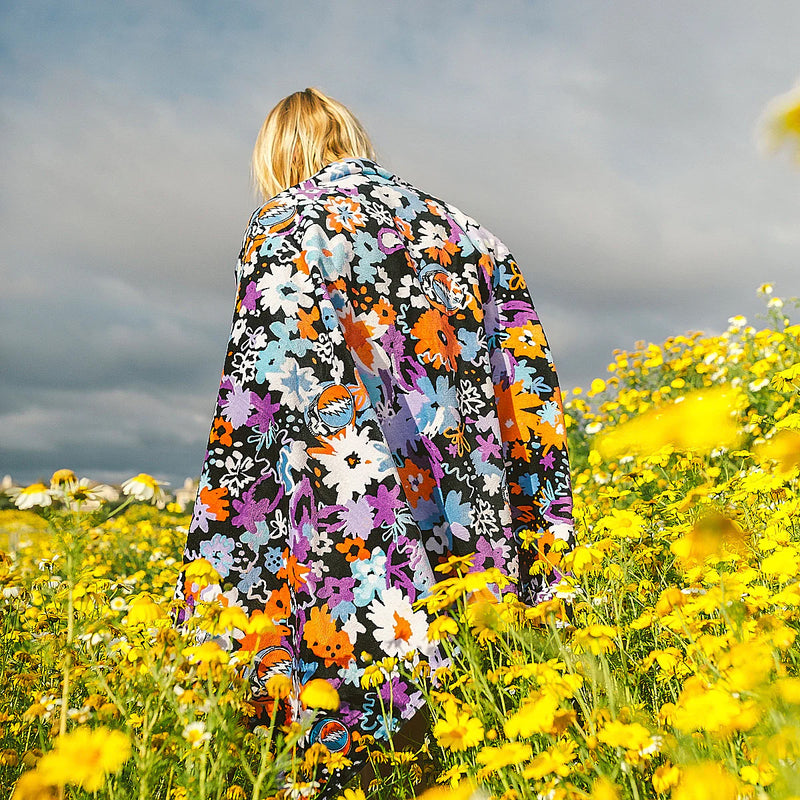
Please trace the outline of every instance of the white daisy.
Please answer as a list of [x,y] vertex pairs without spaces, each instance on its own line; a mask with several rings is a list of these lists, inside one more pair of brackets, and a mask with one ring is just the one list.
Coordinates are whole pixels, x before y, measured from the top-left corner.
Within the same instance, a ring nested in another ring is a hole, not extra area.
[[211,734],[206,730],[205,723],[201,720],[187,724],[184,728],[182,734],[185,739],[191,744],[192,748],[197,748],[201,746],[204,741],[210,740]]
[[384,446],[379,442],[370,439],[370,429],[358,430],[348,426],[344,431],[344,435],[330,441],[332,453],[314,455],[323,465],[324,469],[323,483],[337,492],[336,504],[344,504],[355,496],[359,496],[365,493],[367,487],[373,480],[380,481],[385,475],[384,465],[389,457]]
[[160,481],[145,473],[141,473],[128,479],[121,484],[122,491],[126,495],[132,495],[136,500],[145,501],[152,501],[157,504],[164,501],[166,497],[165,493],[161,488],[162,485],[168,485],[168,482]]
[[25,487],[12,487],[6,490],[7,495],[15,498],[14,502],[17,508],[23,509],[27,509],[37,506],[50,506],[52,503],[52,495],[49,487],[42,483],[35,483]]

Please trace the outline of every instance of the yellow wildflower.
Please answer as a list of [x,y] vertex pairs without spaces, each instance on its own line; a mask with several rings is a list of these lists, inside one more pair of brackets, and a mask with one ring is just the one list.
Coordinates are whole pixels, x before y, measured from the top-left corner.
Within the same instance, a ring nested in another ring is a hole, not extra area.
[[428,627],[427,637],[429,641],[438,641],[448,636],[458,634],[458,625],[454,619],[447,615],[439,615],[432,621]]
[[592,574],[602,562],[604,556],[604,552],[593,546],[580,545],[562,559],[562,565],[567,570],[571,570],[577,577],[586,574]]
[[[249,619],[245,610],[241,606],[231,605],[223,608],[218,617],[216,631],[219,632],[227,630],[239,629],[244,632],[248,630],[249,626]],[[262,617],[268,615],[258,615]]]
[[35,769],[25,773],[19,777],[14,787],[14,792],[10,800],[56,800],[58,796],[56,792],[54,784],[47,782],[39,771]]
[[383,672],[378,664],[369,664],[364,670],[360,680],[360,683],[363,688],[375,687],[380,685],[386,680]]
[[800,363],[796,363],[789,367],[774,374],[771,379],[771,383],[780,391],[787,391],[797,387],[797,383],[800,378]]
[[304,706],[311,708],[316,708],[333,711],[337,710],[340,705],[340,699],[337,691],[326,679],[312,679],[305,684],[300,693],[300,699]]
[[673,716],[673,725],[680,730],[686,731],[701,730],[724,736],[735,730],[749,730],[759,721],[760,715],[757,707],[753,701],[734,698],[728,691],[718,687],[708,689],[698,688],[696,683],[687,681],[676,706]]
[[166,618],[167,614],[159,605],[155,603],[150,595],[146,594],[141,594],[131,600],[128,605],[127,622],[128,625],[149,625],[157,620]]
[[504,622],[500,612],[501,606],[492,598],[491,600],[483,599],[471,600],[467,608],[467,621],[475,638],[481,643],[497,640],[498,634],[504,627]]
[[606,388],[606,383],[603,379],[595,378],[592,382],[589,391],[587,392],[587,396],[593,396],[597,394],[602,393]]
[[767,743],[767,751],[775,758],[783,761],[790,760],[796,760],[800,754],[800,728],[793,726],[782,726],[777,733],[770,737]]
[[508,742],[499,747],[484,746],[476,756],[476,760],[485,766],[478,773],[478,777],[482,779],[488,775],[506,766],[519,764],[529,759],[532,754],[531,744],[515,742]]
[[754,455],[762,462],[773,461],[777,462],[779,474],[787,475],[800,464],[800,432],[784,428],[758,446],[754,447]]
[[600,776],[593,784],[591,793],[588,800],[619,800],[620,796],[619,787],[605,776]]
[[670,789],[676,786],[679,782],[681,773],[678,767],[668,762],[658,767],[654,772],[651,780],[655,791],[661,794],[665,794]]
[[612,720],[606,724],[597,735],[598,740],[612,747],[620,747],[628,750],[641,751],[651,743],[651,734],[646,728],[637,723],[626,724],[617,720]]
[[800,678],[792,677],[785,677],[778,679],[775,683],[775,687],[780,697],[786,702],[795,705],[800,705]]
[[668,674],[673,674],[676,668],[682,659],[682,652],[677,648],[673,647],[669,647],[664,649],[652,650],[647,656],[642,663],[642,668],[645,670],[649,669],[655,662],[661,670]]
[[767,679],[774,666],[773,649],[769,642],[758,639],[737,643],[717,656],[717,666],[724,676],[720,683],[731,692],[740,692],[752,690]]
[[464,595],[468,595],[474,592],[486,591],[488,586],[495,585],[500,589],[510,584],[510,579],[497,568],[493,567],[483,571],[469,573],[455,577],[451,577],[438,582],[434,585],[429,595],[416,601],[413,607],[418,608],[424,607],[430,612],[441,610],[451,605]]
[[585,628],[575,630],[574,635],[575,652],[582,652],[588,651],[596,655],[601,655],[613,651],[616,646],[613,638],[617,635],[617,629],[608,625],[596,624],[592,624]]
[[794,146],[795,156],[800,161],[800,81],[794,87],[787,92],[772,99],[764,109],[758,123],[758,144],[763,153],[774,153],[786,143]]
[[765,575],[784,581],[797,575],[800,568],[800,556],[795,546],[789,546],[780,548],[762,561],[761,568]]
[[768,786],[775,781],[776,775],[775,769],[767,762],[761,762],[763,763],[746,765],[741,768],[739,773],[742,780],[752,785]]
[[643,536],[646,522],[640,515],[626,509],[613,509],[610,514],[601,518],[596,525],[596,530],[601,531],[608,531],[609,535],[620,538],[633,538],[638,539]]
[[551,693],[539,692],[528,697],[518,711],[511,716],[504,724],[504,730],[507,736],[512,739],[519,737],[527,738],[536,733],[548,733],[553,731],[558,709],[558,700]]
[[472,567],[474,563],[475,553],[462,556],[456,556],[452,555],[444,562],[435,566],[434,570],[438,572],[449,573],[454,572],[460,575],[467,573]]
[[670,548],[673,553],[678,556],[684,567],[689,567],[701,564],[709,557],[722,555],[724,550],[741,554],[745,553],[747,539],[741,527],[733,520],[717,512],[710,512],[703,515],[693,526],[690,532],[673,543]]
[[46,781],[60,786],[71,782],[90,792],[98,790],[104,785],[106,774],[118,771],[129,757],[131,749],[129,737],[121,731],[102,727],[95,729],[80,727],[57,738],[54,750],[44,754],[38,763],[36,769]]
[[191,663],[199,663],[204,665],[228,663],[230,656],[227,650],[224,650],[216,641],[210,640],[201,644],[187,647],[183,649],[183,654],[186,655]]
[[[418,797],[418,800],[469,800],[474,797],[477,800],[483,800],[487,796],[482,793],[476,793],[476,786],[469,778],[465,778],[456,785],[451,782],[451,787],[437,786],[429,788]],[[353,798],[345,797],[344,800],[362,800],[359,798]]]
[[697,390],[663,406],[650,409],[631,420],[611,429],[595,443],[595,447],[607,459],[634,453],[646,455],[654,453],[666,445],[670,445],[679,450],[706,452],[719,447],[736,447],[741,435],[734,416],[738,408],[746,402],[741,389],[728,385],[714,387]]
[[64,486],[68,487],[73,484],[77,483],[77,477],[73,470],[66,468],[55,471],[52,475],[50,481],[50,487],[53,489]]
[[678,784],[671,796],[671,800],[736,800],[739,794],[737,780],[717,762],[706,762],[684,767]]
[[570,773],[569,763],[575,760],[576,743],[572,741],[559,742],[552,747],[538,754],[522,773],[524,778],[538,780],[550,774],[554,774],[563,777]]
[[204,558],[191,560],[185,567],[184,573],[187,581],[200,585],[207,585],[221,582],[221,577],[210,561]]
[[433,733],[441,746],[448,749],[457,751],[476,746],[484,737],[484,728],[482,722],[466,711],[460,710],[451,700],[444,704],[444,716],[433,725]]
[[265,690],[268,695],[276,699],[283,699],[289,696],[292,690],[292,680],[288,675],[279,673],[268,678],[265,685]]

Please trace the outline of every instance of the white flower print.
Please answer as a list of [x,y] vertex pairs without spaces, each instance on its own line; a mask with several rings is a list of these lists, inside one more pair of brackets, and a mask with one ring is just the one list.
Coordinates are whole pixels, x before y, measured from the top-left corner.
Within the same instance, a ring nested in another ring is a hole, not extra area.
[[382,649],[390,656],[400,657],[415,650],[427,654],[433,646],[427,639],[427,623],[425,611],[414,611],[406,595],[398,587],[390,587],[374,598],[370,604],[367,616],[375,626],[374,634]]
[[421,250],[433,247],[439,249],[443,248],[448,236],[448,230],[442,225],[436,224],[426,221],[422,221],[420,228],[421,232],[416,243],[416,249]]
[[370,429],[357,430],[351,426],[344,429],[344,435],[330,440],[331,453],[318,454],[313,456],[323,464],[323,483],[337,493],[336,504],[343,504],[364,493],[368,485],[373,481],[380,481],[385,474],[384,465],[390,459],[384,445],[370,438]]
[[219,481],[221,485],[229,489],[232,494],[239,495],[242,489],[253,481],[255,476],[250,472],[254,465],[254,460],[249,456],[244,455],[240,450],[234,450],[225,458],[224,465],[225,470],[220,476]]
[[399,192],[389,186],[383,185],[374,187],[371,191],[371,195],[390,207],[394,209],[401,208],[402,204],[403,195]]
[[298,307],[310,307],[313,303],[314,284],[310,276],[298,271],[293,263],[273,263],[270,270],[266,271],[258,281],[256,285],[261,294],[259,302],[261,306],[273,314],[280,313],[287,316],[293,316],[296,312]]
[[470,515],[474,532],[483,537],[489,538],[498,532],[498,524],[491,504],[481,497],[476,497],[472,499],[474,504],[470,509]]

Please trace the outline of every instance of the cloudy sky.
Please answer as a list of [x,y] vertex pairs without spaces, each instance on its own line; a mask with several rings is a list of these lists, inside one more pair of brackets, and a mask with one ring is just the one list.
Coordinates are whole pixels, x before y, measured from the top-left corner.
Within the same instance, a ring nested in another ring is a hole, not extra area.
[[143,470],[178,485],[201,471],[234,305],[233,268],[246,222],[256,203],[248,178],[249,153],[263,118],[276,101],[296,90],[315,85],[351,107],[373,137],[383,165],[477,218],[507,244],[522,267],[548,335],[565,390],[605,374],[612,350],[690,330],[721,331],[734,313],[758,322],[757,285],[771,280],[781,296],[800,295],[800,173],[787,156],[760,156],[755,143],[755,123],[769,99],[790,89],[800,75],[798,2],[668,2],[563,0],[548,2],[303,2],[171,1],[4,2],[0,14],[0,134],[2,138],[0,342],[3,380],[0,384],[0,472],[29,483],[65,466],[98,480],[118,481]]

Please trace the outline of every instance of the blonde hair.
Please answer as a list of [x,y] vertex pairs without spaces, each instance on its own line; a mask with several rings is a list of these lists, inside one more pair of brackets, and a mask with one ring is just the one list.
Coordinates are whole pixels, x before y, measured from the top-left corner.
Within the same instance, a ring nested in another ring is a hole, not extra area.
[[268,114],[258,134],[252,156],[252,175],[255,186],[266,199],[270,198],[284,189],[306,179],[331,162],[347,157],[378,159],[373,146],[365,130],[352,112],[343,105],[313,86],[284,97]]

